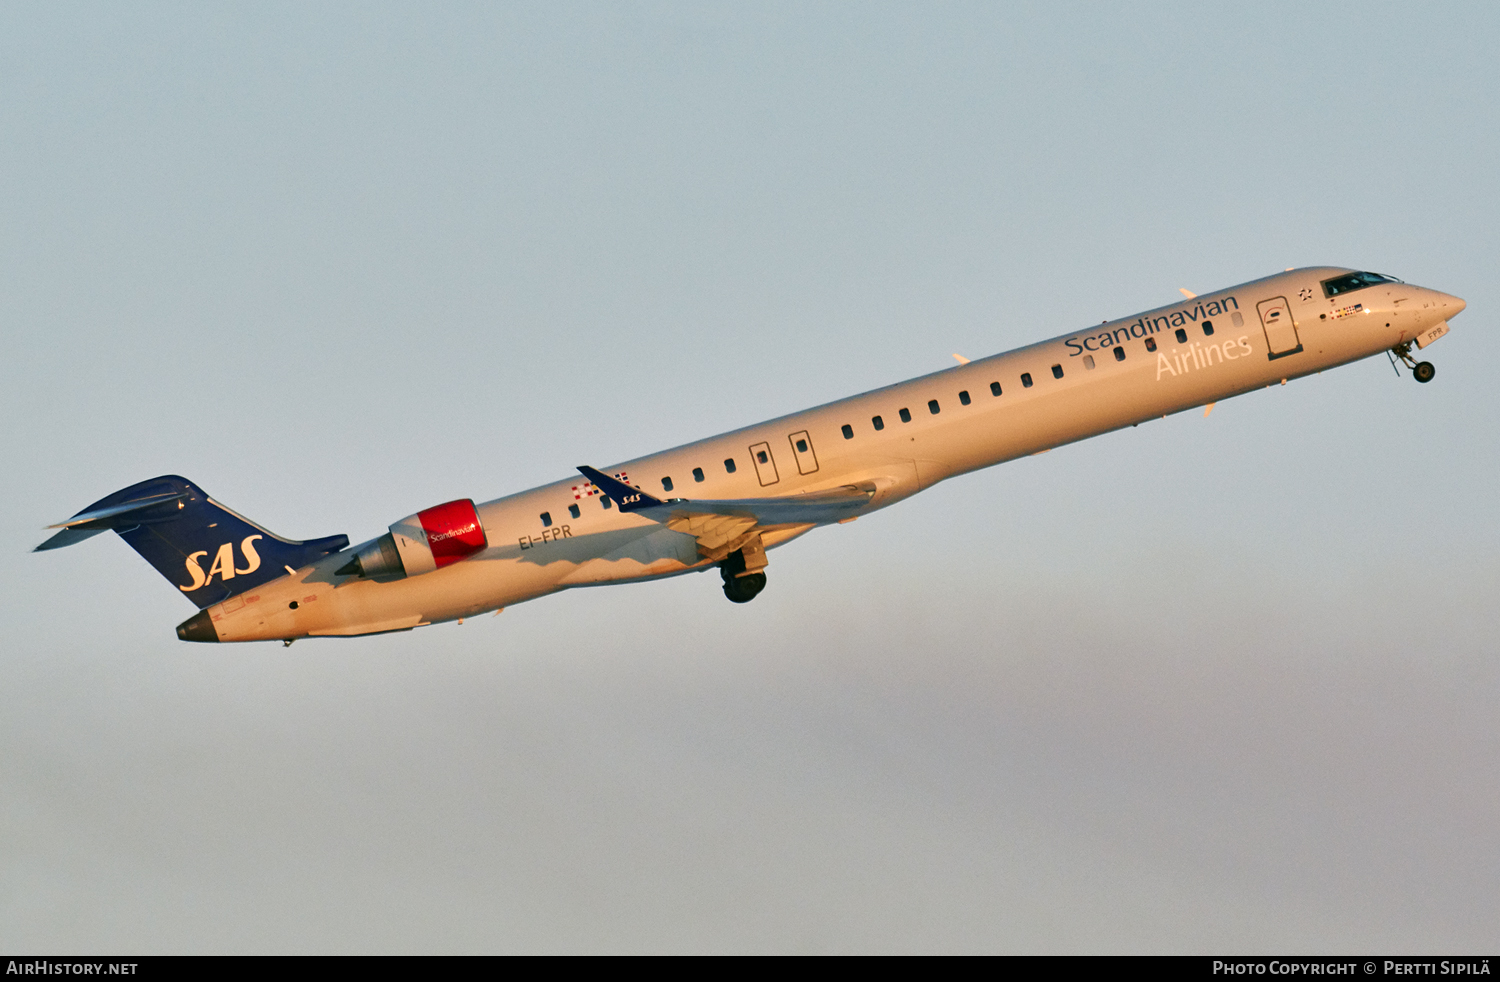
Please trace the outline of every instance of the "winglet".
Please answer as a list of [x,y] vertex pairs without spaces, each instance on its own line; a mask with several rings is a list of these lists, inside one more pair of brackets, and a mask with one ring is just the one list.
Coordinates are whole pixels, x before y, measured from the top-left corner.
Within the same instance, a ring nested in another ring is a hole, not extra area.
[[621,512],[630,512],[663,504],[661,500],[589,466],[580,466],[576,469],[590,480],[603,493],[617,504]]

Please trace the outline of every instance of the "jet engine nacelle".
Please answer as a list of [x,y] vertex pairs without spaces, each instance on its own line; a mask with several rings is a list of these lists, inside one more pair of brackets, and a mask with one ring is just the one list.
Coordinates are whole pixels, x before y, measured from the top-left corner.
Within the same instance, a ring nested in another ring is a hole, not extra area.
[[390,576],[400,577],[420,575],[458,562],[484,550],[489,544],[473,501],[460,499],[426,509],[389,526],[388,533],[359,548],[352,559],[337,571],[338,575],[355,575],[363,577]]

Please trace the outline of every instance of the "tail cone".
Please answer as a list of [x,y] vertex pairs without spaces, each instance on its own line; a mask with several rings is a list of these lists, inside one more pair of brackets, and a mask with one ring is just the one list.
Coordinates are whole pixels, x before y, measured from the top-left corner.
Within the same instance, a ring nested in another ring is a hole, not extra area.
[[176,630],[179,638],[184,641],[217,643],[219,639],[208,609],[204,609],[188,620],[179,625]]

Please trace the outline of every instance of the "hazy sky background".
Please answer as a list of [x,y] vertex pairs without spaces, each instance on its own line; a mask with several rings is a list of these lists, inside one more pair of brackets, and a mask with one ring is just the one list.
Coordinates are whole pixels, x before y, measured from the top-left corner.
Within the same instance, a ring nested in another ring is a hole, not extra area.
[[[1500,7],[1486,4],[1024,5],[68,5],[0,7],[0,610],[0,950],[63,952],[968,951],[1027,952],[1494,952],[1500,937],[1499,391],[1500,83]],[[744,608],[725,602],[715,575],[560,594],[473,621],[373,639],[213,647],[179,643],[172,629],[194,609],[114,536],[35,556],[45,526],[136,480],[178,472],[279,534],[368,538],[415,509],[460,496],[486,500],[599,466],[1068,331],[1301,264],[1370,268],[1465,297],[1470,307],[1430,354],[1438,378],[1421,387],[1377,359],[958,479],[854,524],[820,531],[772,554],[768,590]]]

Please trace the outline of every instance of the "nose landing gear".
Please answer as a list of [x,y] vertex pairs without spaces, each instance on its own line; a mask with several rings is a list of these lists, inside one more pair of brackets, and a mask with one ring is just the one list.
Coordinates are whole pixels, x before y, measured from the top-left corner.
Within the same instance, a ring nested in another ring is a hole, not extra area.
[[1416,362],[1411,354],[1412,343],[1408,341],[1399,344],[1390,350],[1389,355],[1393,367],[1399,376],[1399,370],[1395,367],[1398,359],[1410,369],[1415,380],[1420,383],[1430,382],[1435,376],[1435,366],[1428,361]]
[[724,594],[730,601],[739,604],[746,603],[755,598],[765,587],[767,580],[765,573],[760,571],[746,574],[745,558],[742,551],[737,550],[726,557],[720,566]]

